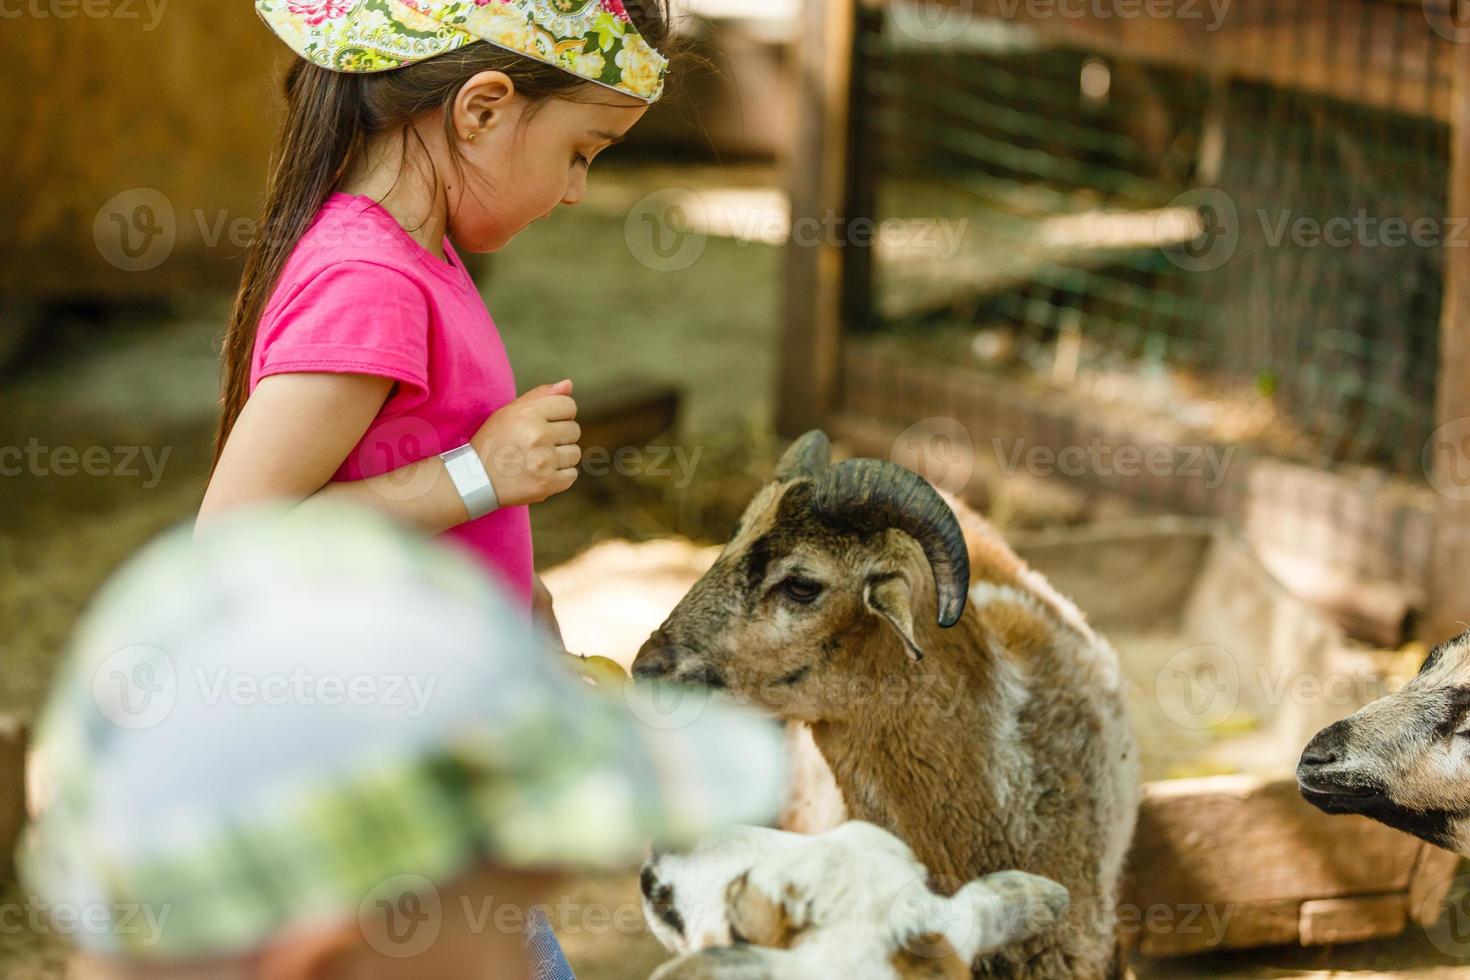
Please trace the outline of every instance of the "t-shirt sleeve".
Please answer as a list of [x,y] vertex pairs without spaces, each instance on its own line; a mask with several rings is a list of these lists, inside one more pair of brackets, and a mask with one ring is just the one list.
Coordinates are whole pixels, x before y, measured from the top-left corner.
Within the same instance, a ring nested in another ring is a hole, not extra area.
[[263,332],[259,376],[305,372],[351,373],[381,376],[422,389],[427,389],[429,302],[420,287],[399,271],[368,262],[350,261],[333,264],[316,275],[268,315],[269,325],[262,324]]

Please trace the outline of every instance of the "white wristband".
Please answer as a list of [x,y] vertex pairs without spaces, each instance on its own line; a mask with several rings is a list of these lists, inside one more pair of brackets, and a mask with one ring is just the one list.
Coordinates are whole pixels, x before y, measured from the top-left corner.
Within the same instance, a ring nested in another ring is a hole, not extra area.
[[478,519],[500,508],[499,500],[483,463],[473,445],[466,445],[440,455],[448,473],[462,499],[471,520]]

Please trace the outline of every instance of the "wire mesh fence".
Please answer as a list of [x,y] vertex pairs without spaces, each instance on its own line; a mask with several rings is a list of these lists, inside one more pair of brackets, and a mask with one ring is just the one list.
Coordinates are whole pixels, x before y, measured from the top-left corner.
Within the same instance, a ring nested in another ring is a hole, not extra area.
[[1454,41],[1431,6],[1397,0],[1222,0],[1218,5],[1119,0],[1008,0],[942,5],[899,1],[859,16],[854,67],[851,193],[884,231],[867,257],[871,275],[848,276],[847,328],[888,335],[926,355],[1056,387],[1095,402],[1170,419],[1198,438],[1244,446],[1318,467],[1365,466],[1388,474],[1417,475],[1433,421],[1445,248],[1470,241],[1464,229],[1444,219],[1450,161],[1446,48]]

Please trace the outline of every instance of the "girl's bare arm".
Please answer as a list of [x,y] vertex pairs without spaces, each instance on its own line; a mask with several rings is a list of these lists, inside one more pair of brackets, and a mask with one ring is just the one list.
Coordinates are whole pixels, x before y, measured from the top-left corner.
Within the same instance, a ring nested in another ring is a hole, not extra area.
[[231,509],[271,501],[295,503],[311,499],[353,502],[380,509],[433,535],[463,523],[469,515],[439,456],[431,456],[378,477],[335,484],[330,479],[361,439],[389,395],[393,382],[386,378],[356,374],[291,373],[267,377],[258,384],[234,426],[204,498],[197,523],[201,526]]

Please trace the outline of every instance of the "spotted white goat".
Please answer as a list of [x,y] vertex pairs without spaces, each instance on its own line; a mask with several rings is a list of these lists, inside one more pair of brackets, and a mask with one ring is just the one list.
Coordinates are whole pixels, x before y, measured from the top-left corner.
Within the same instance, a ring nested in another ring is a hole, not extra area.
[[854,821],[815,837],[759,828],[735,828],[686,852],[657,854],[644,865],[641,878],[646,916],[655,935],[671,952],[684,954],[655,973],[654,980],[828,980],[916,980],[920,978],[966,978],[976,957],[1026,938],[1053,924],[1067,902],[1067,889],[1047,879],[1018,872],[1000,872],[967,884],[950,899],[930,890],[927,871],[901,841],[872,824]]

